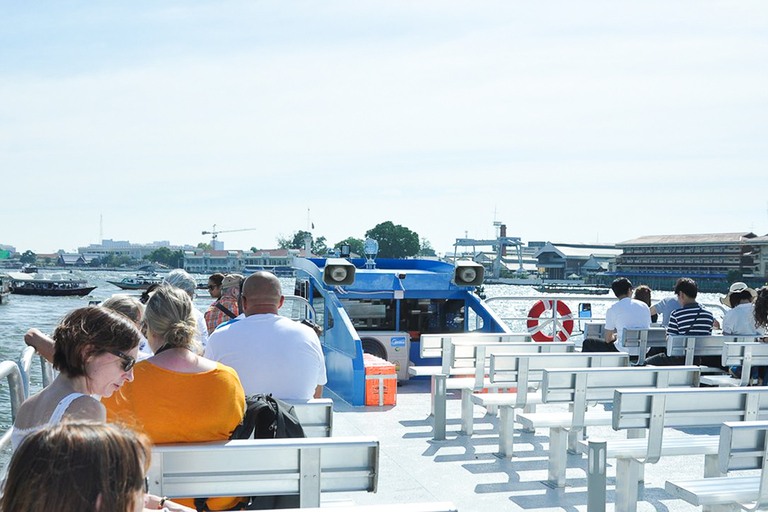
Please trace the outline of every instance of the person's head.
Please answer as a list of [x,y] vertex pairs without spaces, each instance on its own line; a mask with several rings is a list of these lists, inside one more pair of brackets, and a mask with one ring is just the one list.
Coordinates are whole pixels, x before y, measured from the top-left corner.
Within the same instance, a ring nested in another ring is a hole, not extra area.
[[197,283],[194,278],[183,269],[174,269],[164,278],[163,282],[180,289],[184,291],[193,299],[196,293]]
[[696,282],[690,278],[684,277],[677,280],[674,290],[675,294],[681,304],[684,304],[694,302],[698,293],[698,288]]
[[768,286],[764,286],[756,291],[756,297],[754,303],[754,318],[756,326],[761,327],[768,327]]
[[116,294],[101,303],[102,306],[122,314],[130,319],[135,325],[140,326],[143,318],[144,306],[137,297],[122,294]]
[[139,300],[142,304],[146,304],[154,291],[161,284],[157,283],[152,283],[154,284],[149,285],[147,289],[143,291]]
[[729,307],[734,308],[740,304],[745,303],[751,303],[755,298],[757,292],[744,283],[742,282],[733,282],[729,288],[729,292],[725,296],[720,299],[721,303]]
[[623,277],[619,277],[613,281],[611,287],[616,297],[623,297],[630,296],[632,291],[632,284],[627,278]]
[[126,381],[133,379],[132,367],[138,354],[138,347],[141,337],[139,330],[127,317],[112,310],[99,306],[78,308],[66,316],[56,328],[53,335],[55,349],[53,359],[53,367],[70,378],[85,377],[90,392],[108,397]]
[[651,308],[651,290],[649,286],[645,285],[640,285],[635,289],[633,298],[642,302],[646,304]]
[[197,340],[197,324],[192,312],[193,306],[191,299],[187,293],[178,288],[164,284],[156,289],[147,303],[145,313],[145,325],[147,329],[147,338],[154,352],[165,345],[190,349],[194,352],[200,352],[199,342]]
[[242,298],[242,306],[247,317],[254,314],[272,313],[276,314],[278,310],[282,305],[284,299],[279,279],[273,274],[269,272],[261,271],[251,275],[244,281],[241,298]]
[[222,282],[220,294],[222,296],[232,297],[233,299],[238,300],[239,299],[240,291],[244,277],[239,274],[227,274],[224,278]]
[[142,510],[146,471],[150,462],[151,446],[146,436],[108,424],[91,422],[63,422],[45,428],[28,436],[15,452],[11,460],[0,507],[3,512],[28,512],[47,511],[68,512],[96,511],[101,512],[130,512]]
[[221,296],[222,290],[221,290],[225,275],[221,273],[214,273],[209,277],[208,281],[207,288],[212,298],[220,298]]

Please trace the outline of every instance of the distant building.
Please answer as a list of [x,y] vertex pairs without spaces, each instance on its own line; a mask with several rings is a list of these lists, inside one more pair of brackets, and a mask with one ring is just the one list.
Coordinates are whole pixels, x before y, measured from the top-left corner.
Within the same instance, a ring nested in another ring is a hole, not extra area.
[[617,260],[614,274],[631,278],[635,277],[636,284],[647,284],[654,288],[671,289],[678,277],[691,277],[697,281],[702,291],[721,291],[727,280],[729,272],[738,273],[739,278],[765,279],[768,262],[768,237],[759,237],[750,232],[644,236],[616,244],[623,251]]
[[104,239],[101,244],[91,244],[86,247],[78,247],[78,254],[87,254],[89,258],[102,257],[111,254],[118,256],[126,256],[135,260],[141,260],[155,250],[160,248],[165,247],[173,251],[182,250],[193,250],[194,246],[187,245],[181,246],[175,245],[171,245],[169,241],[157,241],[146,244],[138,244],[127,241],[114,241],[110,239]]
[[582,278],[598,272],[607,271],[622,251],[614,245],[602,244],[582,244],[545,242],[534,255],[538,263],[539,273],[544,279],[566,279],[576,277]]
[[292,263],[294,257],[306,257],[305,250],[287,249],[277,249],[263,250],[254,252],[233,250],[229,251],[196,249],[184,251],[184,267],[188,272],[206,274],[218,272],[228,273],[250,273],[260,270],[266,270],[278,274],[293,274]]

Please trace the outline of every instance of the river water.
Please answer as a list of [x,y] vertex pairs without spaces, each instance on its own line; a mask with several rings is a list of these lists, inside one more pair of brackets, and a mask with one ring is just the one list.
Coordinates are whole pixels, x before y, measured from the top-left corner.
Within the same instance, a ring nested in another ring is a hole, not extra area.
[[[18,360],[21,352],[24,347],[23,336],[28,329],[35,327],[46,333],[51,333],[59,321],[68,313],[74,309],[88,305],[90,301],[102,301],[118,293],[125,293],[139,295],[139,291],[123,291],[106,281],[118,281],[127,276],[133,275],[133,272],[95,271],[75,272],[75,276],[85,278],[91,286],[98,286],[88,297],[50,297],[11,295],[8,303],[0,306],[0,360]],[[497,285],[484,285],[484,291],[488,298],[504,296],[520,297],[527,296],[545,296],[529,286]],[[502,318],[525,317],[533,302],[508,301],[500,302],[491,301],[490,305]],[[10,402],[7,381],[3,380],[0,384],[0,433],[5,432],[11,423]],[[612,301],[602,301],[598,299],[591,302],[593,318],[602,318]],[[195,306],[203,312],[207,309],[212,300],[206,290],[198,290],[198,296],[195,300]],[[32,390],[40,388],[40,374],[39,365],[35,359],[31,378]],[[293,294],[294,282],[293,278],[281,278],[284,294]],[[524,321],[510,321],[508,323],[514,332],[524,332],[525,326]],[[700,300],[705,303],[716,303],[720,297],[716,294],[701,294]],[[670,292],[654,292],[654,302],[672,293]],[[575,314],[579,300],[568,304]],[[716,317],[722,318],[722,313],[713,310]],[[206,275],[192,275],[197,278],[206,279]],[[0,462],[8,455],[3,453],[0,457]],[[470,326],[474,324],[470,316]]]

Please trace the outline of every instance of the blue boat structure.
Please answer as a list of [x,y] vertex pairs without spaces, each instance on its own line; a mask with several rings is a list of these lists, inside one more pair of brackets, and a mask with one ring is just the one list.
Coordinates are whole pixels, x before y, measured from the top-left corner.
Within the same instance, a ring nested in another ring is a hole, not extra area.
[[364,405],[365,385],[364,352],[372,353],[395,364],[399,381],[408,380],[408,364],[439,364],[439,360],[421,360],[419,348],[420,334],[480,331],[485,332],[509,332],[504,322],[473,292],[483,279],[483,267],[473,262],[461,261],[454,265],[434,260],[354,259],[313,259],[295,258],[294,265],[297,269],[296,294],[308,300],[315,310],[317,320],[324,330],[321,339],[325,353],[329,388],[351,405]]

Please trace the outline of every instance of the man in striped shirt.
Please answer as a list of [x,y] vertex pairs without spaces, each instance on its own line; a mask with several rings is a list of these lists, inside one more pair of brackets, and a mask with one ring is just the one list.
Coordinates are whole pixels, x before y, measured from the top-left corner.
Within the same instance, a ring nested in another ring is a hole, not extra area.
[[[671,313],[667,330],[667,336],[674,335],[703,336],[711,335],[714,322],[714,318],[711,312],[707,311],[696,302],[698,291],[697,283],[692,278],[680,278],[677,282],[674,290],[676,296],[682,307]],[[670,357],[665,354],[661,353],[647,359],[645,364],[662,366],[675,365],[684,365],[685,357]],[[721,367],[720,357],[716,356],[695,357],[694,364]]]

